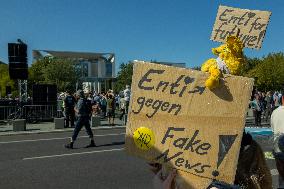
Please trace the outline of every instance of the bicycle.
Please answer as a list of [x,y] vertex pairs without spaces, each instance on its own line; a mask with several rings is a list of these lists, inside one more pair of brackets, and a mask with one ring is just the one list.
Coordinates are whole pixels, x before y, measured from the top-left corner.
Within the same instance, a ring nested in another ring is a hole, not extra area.
[[26,119],[27,123],[29,123],[34,124],[39,122],[41,116],[31,108],[29,109],[25,109],[25,106],[16,105],[16,111],[10,114],[9,115],[7,118],[8,124],[11,124],[12,120],[19,119]]

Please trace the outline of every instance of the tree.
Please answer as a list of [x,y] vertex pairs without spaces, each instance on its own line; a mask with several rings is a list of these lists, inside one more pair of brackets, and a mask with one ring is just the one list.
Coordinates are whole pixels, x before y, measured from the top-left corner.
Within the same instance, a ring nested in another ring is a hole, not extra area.
[[0,64],[0,88],[1,86],[0,93],[0,97],[5,96],[6,94],[6,86],[11,86],[11,88],[12,96],[16,96],[17,94],[16,86],[14,81],[10,79],[9,73],[8,66],[7,64]]
[[76,83],[78,79],[78,75],[76,72],[75,67],[75,63],[70,60],[66,59],[53,58],[49,57],[45,57],[42,59],[40,59],[33,63],[29,70],[29,75],[28,88],[32,89],[30,88],[34,84],[56,84],[57,86],[58,91],[64,91],[68,90],[75,91],[75,83]]
[[48,65],[50,63],[51,59],[47,57],[43,57],[45,58],[40,59],[33,63],[29,69],[29,77],[28,82],[32,84],[37,84],[44,83],[45,81],[44,75],[44,71]]
[[253,58],[245,57],[244,64],[240,72],[240,73],[241,76],[245,76],[249,71],[255,68],[258,64],[262,63],[262,60],[258,58]]
[[133,64],[134,63],[130,62],[126,64],[124,63],[122,63],[119,68],[120,70],[117,75],[117,80],[114,88],[116,92],[119,92],[123,90],[123,88],[124,90],[126,85],[130,85],[130,87],[132,82],[133,68]]
[[270,53],[265,57],[259,60],[260,62],[253,69],[249,70],[246,76],[250,77],[255,78],[255,84],[258,89],[262,91],[275,90],[283,90],[284,80],[284,54],[282,53]]
[[43,71],[44,81],[45,83],[52,84],[56,84],[58,89],[58,91],[64,91],[68,90],[75,91],[75,84],[77,81],[79,79],[75,69],[75,63],[69,60],[65,59],[58,59],[54,58],[50,62]]

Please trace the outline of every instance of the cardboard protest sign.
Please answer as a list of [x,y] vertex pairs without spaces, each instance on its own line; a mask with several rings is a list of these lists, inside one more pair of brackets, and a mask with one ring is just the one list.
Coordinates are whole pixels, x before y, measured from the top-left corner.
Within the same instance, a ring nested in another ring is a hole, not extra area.
[[224,6],[219,6],[217,15],[211,36],[211,40],[221,42],[225,42],[227,36],[232,35],[237,35],[238,29],[240,29],[239,37],[243,43],[245,47],[249,48],[260,49],[265,35],[267,26],[270,18],[271,12],[267,11],[252,10],[246,9],[242,9]]
[[211,91],[205,88],[204,84],[209,74],[203,72],[187,69],[142,62],[136,62],[134,66],[131,91],[132,93],[128,117],[126,137],[126,149],[128,153],[145,159],[151,162],[158,162],[168,166],[179,170],[179,177],[186,181],[187,185],[197,189],[204,188],[209,185],[213,178],[230,183],[234,181],[235,172],[238,160],[238,156],[241,139],[245,123],[245,119],[249,101],[252,92],[253,80],[248,78],[236,76],[226,75],[222,85],[218,88]]

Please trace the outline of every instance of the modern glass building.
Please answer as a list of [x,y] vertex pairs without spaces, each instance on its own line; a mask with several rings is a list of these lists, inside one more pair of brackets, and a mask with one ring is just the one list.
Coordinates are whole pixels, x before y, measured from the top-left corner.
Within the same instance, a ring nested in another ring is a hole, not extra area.
[[115,78],[116,78],[115,73],[115,53],[97,53],[77,52],[63,51],[41,50],[33,50],[33,56],[34,60],[36,60],[48,56],[59,58],[68,59],[75,63],[76,70],[78,71],[80,78],[76,84],[77,88],[81,83],[85,92],[92,91],[100,92],[104,92],[110,89],[113,89]]

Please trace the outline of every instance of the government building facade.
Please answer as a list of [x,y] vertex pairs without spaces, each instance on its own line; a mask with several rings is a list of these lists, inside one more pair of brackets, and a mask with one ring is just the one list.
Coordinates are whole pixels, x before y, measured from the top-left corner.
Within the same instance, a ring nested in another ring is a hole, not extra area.
[[113,89],[116,76],[115,73],[115,53],[98,53],[78,52],[64,51],[42,50],[33,50],[33,57],[34,61],[46,57],[52,57],[66,59],[70,60],[75,63],[76,69],[79,74],[79,79],[76,84],[76,88],[81,85],[82,85],[84,91],[87,92],[94,91],[99,93],[104,92],[110,89],[114,90]]

